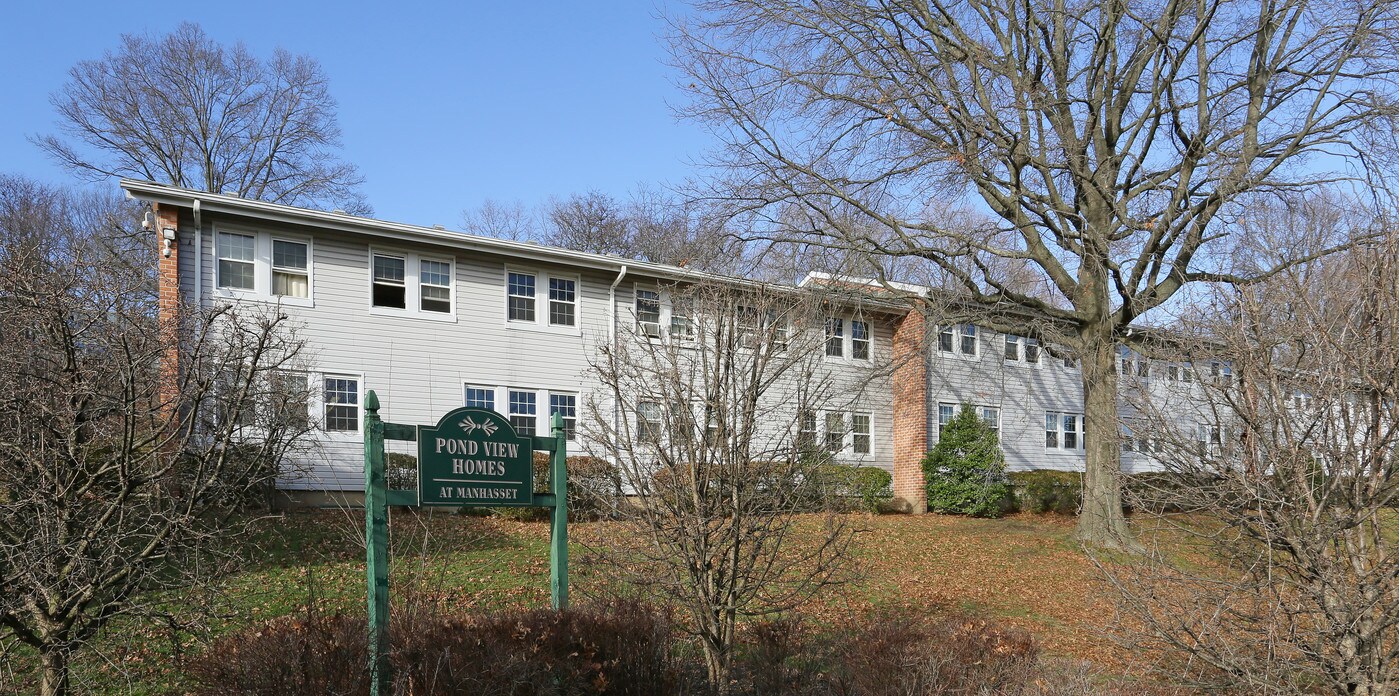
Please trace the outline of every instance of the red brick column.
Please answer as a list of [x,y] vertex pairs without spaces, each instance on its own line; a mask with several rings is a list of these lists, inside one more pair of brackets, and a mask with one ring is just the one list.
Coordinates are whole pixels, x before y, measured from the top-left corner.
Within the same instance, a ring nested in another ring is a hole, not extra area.
[[[157,262],[158,318],[162,339],[165,343],[161,368],[161,382],[160,398],[163,404],[174,413],[178,405],[180,366],[179,339],[180,335],[181,309],[178,232],[179,228],[179,212],[177,207],[151,204],[155,215],[154,235]],[[172,230],[175,238],[167,241],[166,230]]]
[[895,328],[893,339],[893,446],[894,454],[893,491],[896,505],[909,512],[920,514],[926,512],[926,493],[921,461],[928,450],[927,425],[927,398],[926,339],[925,320],[921,310],[915,308],[901,318]]

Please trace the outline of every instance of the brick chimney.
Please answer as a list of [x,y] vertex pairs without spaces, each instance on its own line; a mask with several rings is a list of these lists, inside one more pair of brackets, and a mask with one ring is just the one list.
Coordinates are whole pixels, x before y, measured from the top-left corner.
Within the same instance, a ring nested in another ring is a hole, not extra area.
[[157,263],[158,317],[162,338],[166,341],[161,368],[161,401],[174,411],[179,394],[180,358],[178,342],[180,337],[181,311],[179,264],[179,211],[177,207],[152,203],[152,208],[155,214],[154,233]]
[[922,514],[927,510],[925,483],[921,463],[928,450],[928,434],[926,324],[923,312],[918,308],[913,308],[899,320],[895,327],[893,338],[893,351],[894,369],[892,377],[893,397],[893,491],[895,504],[907,512]]

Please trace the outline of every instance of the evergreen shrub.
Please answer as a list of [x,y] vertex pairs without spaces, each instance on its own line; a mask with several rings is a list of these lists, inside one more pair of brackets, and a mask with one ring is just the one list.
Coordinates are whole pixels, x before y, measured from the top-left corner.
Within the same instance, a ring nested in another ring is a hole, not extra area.
[[1009,494],[1004,459],[995,430],[982,420],[970,404],[964,404],[952,421],[943,428],[937,444],[925,457],[922,463],[926,483],[928,507],[932,511],[983,517],[999,517],[1004,511]]

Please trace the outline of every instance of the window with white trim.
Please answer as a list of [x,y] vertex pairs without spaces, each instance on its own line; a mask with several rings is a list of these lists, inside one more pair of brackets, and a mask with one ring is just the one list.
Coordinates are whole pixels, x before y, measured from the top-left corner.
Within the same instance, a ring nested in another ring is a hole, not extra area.
[[549,277],[549,325],[554,326],[573,327],[577,325],[577,286],[578,282],[576,278]]
[[[558,412],[563,418],[566,437],[571,440],[576,439],[578,392],[514,386],[496,386],[468,383],[463,385],[465,406],[493,410],[507,418],[521,435],[547,434],[551,432],[553,415]],[[547,404],[547,408],[539,407]]]
[[1232,365],[1229,363],[1216,361],[1211,363],[1212,378],[1215,383],[1226,387],[1232,385]]
[[481,387],[466,385],[464,388],[464,405],[467,407],[495,410],[495,387]]
[[420,308],[424,312],[452,313],[452,264],[448,262],[421,258],[419,262]]
[[827,318],[825,321],[825,355],[829,357],[843,357],[844,353],[844,321],[839,318]]
[[825,415],[824,423],[825,427],[825,449],[831,453],[839,453],[844,447],[844,440],[846,431],[844,414],[837,411],[827,411]]
[[310,291],[308,257],[308,243],[273,237],[272,242],[272,294],[280,296],[308,298]]
[[566,393],[550,392],[549,396],[550,410],[550,419],[556,413],[562,416],[563,426],[566,439],[571,440],[576,440],[577,400],[576,394]]
[[871,332],[869,323],[862,320],[851,320],[851,358],[857,360],[869,360],[871,356]]
[[810,410],[803,410],[799,415],[797,442],[798,448],[802,450],[810,450],[815,448],[817,433],[817,416],[815,412]]
[[537,407],[537,392],[530,390],[521,390],[511,389],[507,391],[508,405],[508,419],[518,434],[528,436],[536,435],[538,414]]
[[313,293],[313,247],[311,239],[262,231],[233,228],[218,224],[214,234],[214,273],[212,293],[214,297],[271,302],[297,306],[311,306]]
[[852,451],[857,454],[870,454],[872,441],[871,415],[866,413],[853,413],[851,425],[852,439]]
[[1008,362],[1021,362],[1032,365],[1040,364],[1041,349],[1037,339],[1016,335],[1004,334],[1004,360]]
[[661,334],[661,310],[660,291],[638,288],[635,291],[635,314],[637,325],[641,333],[648,337],[659,338]]
[[660,442],[663,430],[663,409],[661,404],[657,402],[638,402],[636,412],[636,436],[638,441],[656,443]]
[[994,432],[999,436],[1000,432],[1000,408],[992,406],[979,406],[979,413],[982,421]]
[[693,341],[696,337],[696,324],[692,314],[691,304],[688,299],[676,297],[672,298],[670,312],[669,335],[676,340]]
[[536,278],[535,274],[515,272],[508,272],[507,319],[512,322],[528,322],[532,323],[536,321],[535,300]]
[[255,279],[255,262],[256,235],[225,232],[219,232],[217,236],[217,255],[218,261],[217,286],[221,288],[254,291],[256,286]]
[[938,350],[941,352],[953,353],[955,342],[955,327],[949,326],[941,326],[938,337]]
[[978,352],[977,330],[975,325],[971,324],[965,324],[960,327],[961,333],[960,349],[962,354],[972,356],[976,356]]
[[957,404],[944,402],[938,404],[938,433],[941,434],[944,429],[948,426],[955,417],[958,408]]
[[360,406],[358,377],[327,374],[323,378],[323,394],[324,414],[323,429],[330,432],[360,432],[359,413]]
[[379,254],[374,254],[372,259],[373,273],[371,306],[399,309],[406,309],[406,286],[405,277],[406,261],[404,257]]
[[1075,451],[1084,449],[1082,426],[1083,419],[1081,414],[1057,412],[1046,412],[1045,427],[1046,436],[1045,445],[1047,449],[1055,449]]

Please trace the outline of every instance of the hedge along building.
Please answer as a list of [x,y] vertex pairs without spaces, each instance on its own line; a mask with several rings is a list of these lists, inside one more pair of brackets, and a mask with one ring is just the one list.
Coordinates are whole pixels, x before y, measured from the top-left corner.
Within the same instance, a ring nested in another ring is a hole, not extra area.
[[[318,426],[307,453],[285,466],[277,487],[302,502],[335,502],[358,495],[363,487],[361,409],[366,391],[374,388],[384,406],[381,416],[394,422],[429,424],[454,407],[477,406],[497,410],[522,432],[545,433],[550,415],[559,411],[574,438],[569,451],[588,451],[582,406],[599,387],[589,368],[601,347],[622,340],[668,340],[677,313],[669,289],[700,284],[770,289],[757,283],[677,267],[300,208],[123,179],[127,196],[150,203],[154,210],[161,314],[173,319],[184,308],[239,303],[289,314],[309,357],[303,374],[313,398],[306,409]],[[915,469],[927,436],[911,448],[895,424],[893,383],[907,376],[887,374],[875,366],[896,361],[894,336],[912,317],[898,305],[863,294],[830,295],[823,364],[846,398],[832,402],[814,419],[819,428],[840,427],[841,431],[816,433],[838,462],[896,470],[905,457]],[[616,418],[638,418],[642,414],[617,412]]]

